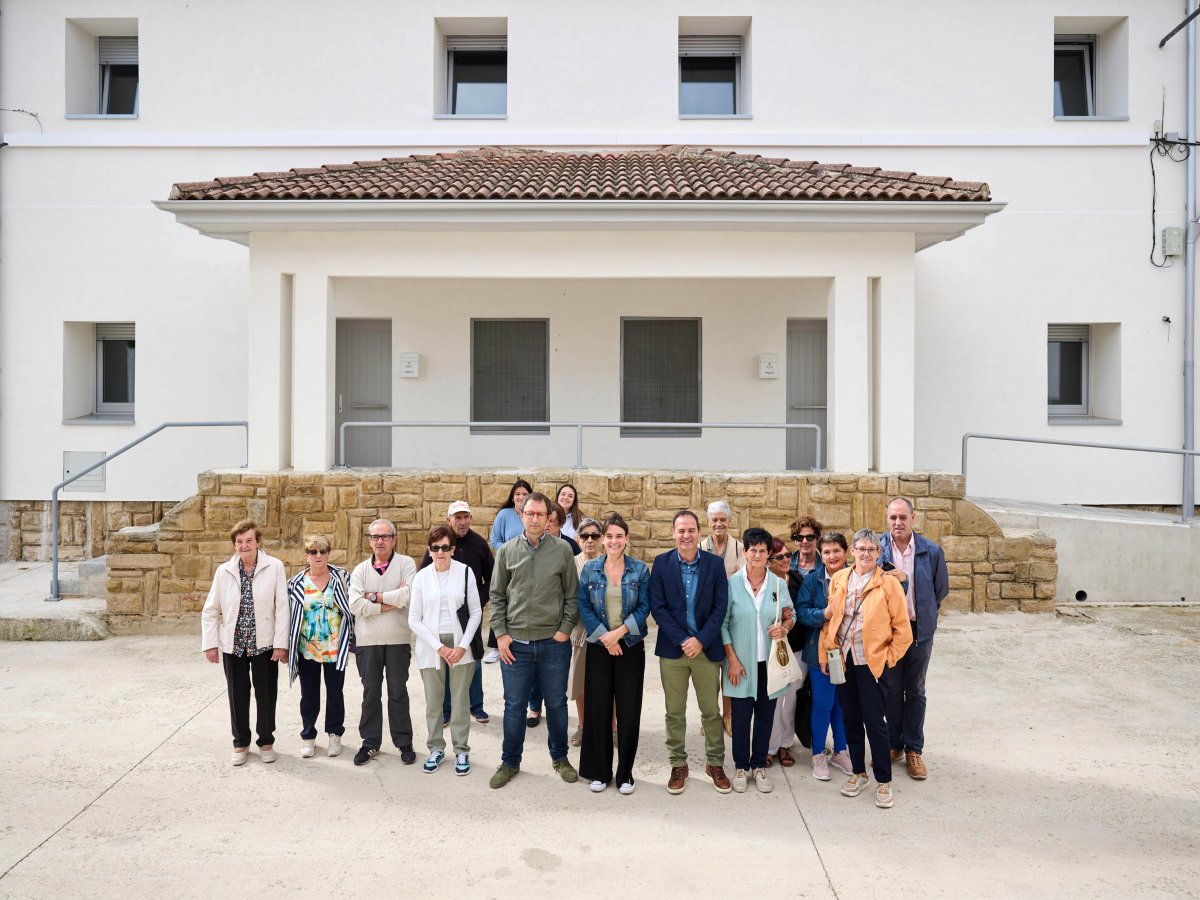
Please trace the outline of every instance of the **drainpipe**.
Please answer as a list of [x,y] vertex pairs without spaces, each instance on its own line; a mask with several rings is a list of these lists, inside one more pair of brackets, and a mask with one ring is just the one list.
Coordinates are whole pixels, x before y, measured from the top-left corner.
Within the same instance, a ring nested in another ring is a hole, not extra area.
[[[1194,358],[1195,256],[1197,234],[1196,205],[1196,155],[1200,148],[1192,146],[1186,160],[1186,205],[1187,239],[1185,249],[1185,290],[1183,323],[1184,337],[1184,362],[1183,367],[1184,387],[1183,450],[1195,450],[1195,362]],[[1187,8],[1190,19],[1187,26],[1186,140],[1193,142],[1197,140],[1196,123],[1196,68],[1197,56],[1195,12],[1197,0],[1188,0]],[[1186,454],[1183,458],[1181,519],[1185,524],[1191,520],[1195,502],[1195,457]]]

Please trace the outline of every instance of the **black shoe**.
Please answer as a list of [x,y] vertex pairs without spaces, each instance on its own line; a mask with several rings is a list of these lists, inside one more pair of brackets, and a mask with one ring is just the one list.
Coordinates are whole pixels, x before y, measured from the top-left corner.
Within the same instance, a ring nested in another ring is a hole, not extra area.
[[537,727],[540,722],[541,718],[540,712],[535,712],[531,711],[527,716],[527,727],[532,728]]
[[380,750],[363,746],[357,752],[353,759],[354,765],[359,766],[364,765],[378,754]]
[[416,761],[416,752],[411,744],[400,748],[401,761],[406,765],[413,765]]

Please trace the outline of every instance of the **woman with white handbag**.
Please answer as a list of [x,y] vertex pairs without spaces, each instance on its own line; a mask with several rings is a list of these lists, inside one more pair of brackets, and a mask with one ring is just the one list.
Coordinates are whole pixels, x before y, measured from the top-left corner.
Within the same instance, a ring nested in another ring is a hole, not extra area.
[[854,797],[866,790],[870,781],[866,773],[865,744],[870,743],[873,770],[877,783],[876,806],[887,809],[893,805],[889,735],[886,720],[886,697],[885,670],[895,665],[913,643],[904,590],[897,579],[876,565],[881,548],[876,534],[869,529],[860,529],[851,542],[854,565],[833,575],[818,650],[819,666],[835,685],[842,712],[853,773],[841,789],[843,796]]
[[749,528],[742,534],[746,566],[729,578],[729,602],[721,631],[725,652],[723,692],[731,700],[732,748],[735,770],[732,785],[734,791],[744,792],[751,777],[760,792],[771,792],[772,785],[764,769],[774,715],[775,701],[801,674],[785,639],[795,619],[783,620],[783,609],[794,609],[786,582],[768,570],[767,563],[773,538],[762,528]]

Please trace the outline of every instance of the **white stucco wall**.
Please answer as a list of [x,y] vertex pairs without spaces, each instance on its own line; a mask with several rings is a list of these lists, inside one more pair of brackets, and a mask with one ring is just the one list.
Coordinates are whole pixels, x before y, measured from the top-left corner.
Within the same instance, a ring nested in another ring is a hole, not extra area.
[[[0,113],[0,277],[0,498],[39,498],[60,478],[63,449],[110,449],[166,419],[242,418],[254,407],[248,306],[253,278],[245,248],[200,237],[149,205],[174,182],[486,144],[573,148],[693,143],[798,159],[821,159],[986,181],[1007,209],[964,238],[918,254],[915,273],[913,452],[918,468],[957,469],[961,433],[971,430],[1169,446],[1181,443],[1182,261],[1167,270],[1148,265],[1150,193],[1147,138],[1166,92],[1166,128],[1183,129],[1183,35],[1159,51],[1157,42],[1182,16],[1178,2],[1015,2],[1003,5],[863,2],[855,5],[697,0],[684,13],[746,16],[752,119],[678,119],[675,48],[679,11],[625,0],[579,7],[514,0],[506,6],[510,52],[508,117],[503,120],[436,120],[437,17],[491,15],[498,10],[473,2],[355,3],[352,11],[316,2],[167,4],[9,0],[0,32],[0,106],[38,111],[43,131],[27,115]],[[971,452],[971,493],[1086,502],[1178,503],[1177,461],[1092,451],[980,445]],[[1051,47],[1055,16],[1128,16],[1128,121],[1054,121],[1050,113]],[[137,322],[137,413],[135,426],[63,425],[63,411],[80,388],[64,383],[64,322]],[[140,116],[136,119],[66,119],[68,79],[79,79],[67,18],[137,18],[141,59]],[[1122,424],[1062,427],[1046,423],[1046,323],[1107,323],[1112,341],[1098,387]],[[109,469],[108,499],[162,498],[190,493],[198,469],[240,461],[241,438],[232,433],[163,436]],[[789,302],[774,284],[764,291],[772,322],[740,349],[728,373],[708,370],[718,326],[705,321],[705,386],[742,379],[752,346],[779,341]],[[541,242],[505,244],[512,268],[480,263],[477,237],[460,248],[465,277],[528,277]],[[1158,227],[1182,224],[1182,165],[1158,160]],[[639,277],[638,255],[626,248],[618,268],[546,271],[554,279]],[[779,410],[782,386],[753,380],[754,413]],[[344,256],[351,269],[316,275],[412,277],[416,272],[372,272],[369,259]],[[335,306],[384,302],[348,282],[336,282]],[[593,352],[612,361],[619,310],[604,311],[609,338]],[[731,391],[704,395],[705,416],[730,406]],[[769,275],[769,253],[739,260]],[[552,415],[574,392],[552,386]],[[614,392],[582,399],[611,411]],[[570,290],[601,290],[605,283],[586,280]],[[698,277],[690,270],[656,274],[674,279]],[[850,403],[847,368],[839,389]]]

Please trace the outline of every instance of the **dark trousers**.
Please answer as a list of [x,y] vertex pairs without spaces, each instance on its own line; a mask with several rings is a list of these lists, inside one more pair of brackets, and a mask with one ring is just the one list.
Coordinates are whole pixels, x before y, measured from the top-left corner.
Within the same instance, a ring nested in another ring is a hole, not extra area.
[[872,770],[877,783],[891,783],[891,766],[886,709],[886,677],[877,681],[867,665],[855,664],[852,650],[846,661],[846,683],[836,686],[838,703],[841,707],[850,759],[855,773],[866,773],[865,744],[869,743],[872,756]]
[[926,711],[926,677],[933,649],[933,637],[913,643],[896,665],[886,672],[887,688],[887,716],[890,745],[894,750],[910,750],[919,754],[923,753],[924,737],[923,729]]
[[345,672],[337,668],[336,663],[320,663],[297,654],[297,673],[301,689],[300,710],[302,722],[301,739],[312,740],[317,736],[316,723],[320,709],[321,682],[323,677],[326,693],[325,732],[340,736],[344,734],[345,709],[343,691]]
[[273,649],[267,649],[253,656],[238,656],[222,653],[230,709],[233,743],[234,748],[248,748],[251,740],[249,717],[250,698],[252,686],[256,702],[256,717],[257,747],[274,745],[275,718],[278,689],[278,664],[271,659]]
[[593,644],[586,648],[584,667],[584,719],[580,754],[579,773],[584,780],[608,782],[614,780],[613,764],[614,750],[610,726],[612,709],[615,701],[617,722],[617,766],[614,779],[618,784],[633,783],[632,769],[638,747],[645,667],[644,640],[631,647],[621,645],[622,655],[613,657],[601,644]]
[[524,643],[513,640],[508,647],[515,660],[511,663],[500,662],[504,691],[504,733],[502,749],[502,763],[514,768],[520,768],[526,731],[526,709],[533,681],[539,683],[546,705],[547,744],[552,762],[567,758],[567,709],[566,692],[572,649],[570,640],[560,642],[551,637]]
[[730,697],[731,709],[731,748],[735,769],[747,770],[765,767],[773,721],[776,701],[768,698],[766,661],[757,663],[757,692],[755,697]]
[[[470,712],[473,714],[483,712],[482,662],[478,659],[474,664],[474,669],[469,688],[469,694]],[[452,708],[450,688],[450,681],[447,677],[443,700],[443,721],[448,722],[451,718]]]
[[356,651],[356,664],[362,681],[363,693],[359,730],[363,747],[376,750],[381,747],[383,722],[382,701],[383,680],[386,674],[388,701],[388,722],[393,745],[399,749],[411,746],[413,737],[407,682],[411,660],[411,647],[406,644],[359,646]]

